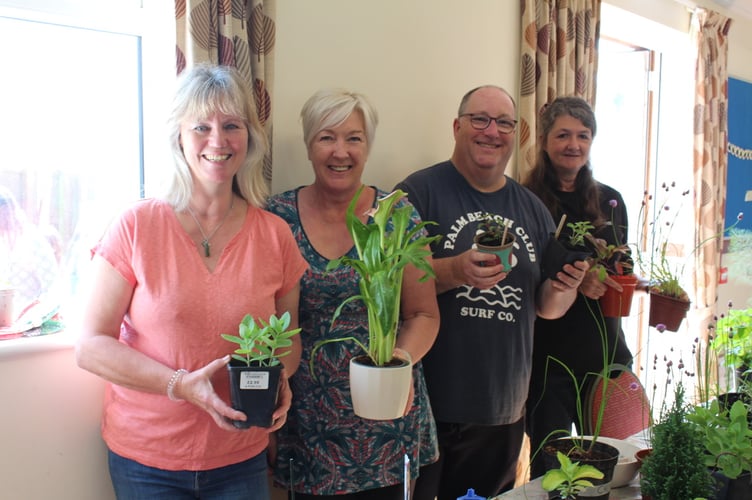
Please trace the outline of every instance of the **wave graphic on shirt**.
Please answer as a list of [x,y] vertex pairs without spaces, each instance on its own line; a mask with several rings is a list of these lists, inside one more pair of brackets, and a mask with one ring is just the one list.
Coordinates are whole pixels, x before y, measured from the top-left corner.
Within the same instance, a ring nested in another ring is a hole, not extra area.
[[505,308],[513,308],[517,310],[521,310],[522,294],[522,288],[507,285],[503,286],[497,283],[492,289],[483,290],[463,284],[460,290],[455,297],[465,299],[472,302],[482,302],[490,306],[499,305]]

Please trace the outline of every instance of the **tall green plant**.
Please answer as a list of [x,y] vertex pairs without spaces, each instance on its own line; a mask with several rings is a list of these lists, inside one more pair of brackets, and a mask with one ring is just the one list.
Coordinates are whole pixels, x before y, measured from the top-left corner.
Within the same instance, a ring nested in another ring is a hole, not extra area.
[[406,204],[397,208],[396,204],[407,195],[403,190],[396,190],[384,197],[377,200],[376,207],[369,212],[373,222],[363,223],[355,213],[358,200],[365,186],[361,186],[348,207],[346,214],[346,225],[356,247],[358,258],[352,258],[346,255],[329,262],[326,270],[331,270],[343,265],[352,267],[360,277],[359,294],[345,299],[336,309],[332,319],[332,327],[347,304],[357,300],[363,301],[367,308],[369,331],[368,346],[352,336],[325,340],[316,344],[311,355],[310,368],[313,373],[313,353],[324,344],[348,340],[355,342],[366,352],[376,366],[383,366],[391,360],[396,343],[397,331],[400,319],[400,304],[404,270],[409,263],[424,273],[420,281],[435,277],[429,258],[431,254],[429,245],[438,240],[440,236],[427,237],[421,235],[424,227],[435,222],[424,221],[409,229],[413,206]]

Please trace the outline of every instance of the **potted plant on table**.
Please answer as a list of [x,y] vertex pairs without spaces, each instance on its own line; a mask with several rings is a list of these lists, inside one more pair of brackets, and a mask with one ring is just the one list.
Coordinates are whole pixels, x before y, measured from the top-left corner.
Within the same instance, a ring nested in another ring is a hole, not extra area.
[[239,346],[233,353],[231,362],[227,365],[230,378],[231,407],[245,413],[248,418],[244,421],[231,421],[235,427],[245,429],[252,426],[269,427],[273,424],[273,413],[277,404],[278,390],[282,368],[279,358],[289,354],[289,348],[292,344],[292,337],[300,332],[301,328],[289,329],[291,318],[289,312],[285,312],[281,317],[271,316],[268,323],[260,319],[258,324],[251,315],[246,315],[239,324],[238,335],[221,334],[222,338]]
[[710,498],[714,490],[714,484],[710,471],[705,463],[703,441],[700,433],[687,419],[689,408],[685,400],[685,390],[682,382],[678,381],[675,386],[673,404],[661,416],[658,422],[652,426],[651,452],[643,458],[640,470],[641,476],[640,485],[643,498],[654,500],[662,500]]
[[585,464],[582,465],[578,462],[573,462],[563,453],[557,451],[557,459],[560,465],[558,468],[549,469],[542,478],[541,486],[546,491],[554,491],[558,492],[558,497],[562,500],[571,500],[576,499],[578,494],[589,487],[593,487],[593,483],[589,479],[603,479],[604,474],[593,466]]
[[411,380],[412,360],[393,357],[400,320],[400,306],[404,269],[410,264],[424,273],[420,280],[424,281],[435,276],[430,260],[431,253],[429,245],[441,236],[422,236],[423,229],[434,222],[424,221],[409,228],[414,208],[408,204],[397,207],[397,203],[408,195],[403,191],[397,190],[377,200],[376,207],[368,213],[373,220],[364,224],[354,212],[363,188],[362,185],[347,208],[346,223],[358,254],[358,259],[344,256],[329,262],[327,269],[333,269],[341,265],[351,266],[359,276],[359,294],[345,299],[336,309],[332,319],[333,326],[347,304],[359,300],[366,304],[369,330],[367,345],[352,336],[324,340],[314,345],[308,367],[314,373],[314,354],[320,347],[331,342],[352,341],[364,351],[364,355],[353,357],[350,362],[350,386],[354,412],[364,418],[383,420],[401,417],[407,402]]
[[478,225],[477,233],[474,237],[474,242],[479,251],[496,255],[499,261],[504,267],[503,271],[506,272],[510,271],[512,267],[512,255],[515,238],[513,234],[509,232],[509,227],[506,220],[501,217],[493,215],[489,213],[485,213],[482,217]]

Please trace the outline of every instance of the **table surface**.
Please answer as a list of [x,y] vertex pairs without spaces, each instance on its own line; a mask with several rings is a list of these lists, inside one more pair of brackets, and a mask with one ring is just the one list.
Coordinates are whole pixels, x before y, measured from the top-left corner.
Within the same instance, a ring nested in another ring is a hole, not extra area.
[[[529,482],[494,498],[494,500],[512,500],[516,499],[533,500],[548,500],[548,493],[543,490],[540,484],[542,478],[537,478]],[[624,500],[643,499],[639,487],[639,475],[638,478],[628,485],[620,488],[611,489],[609,497],[609,500],[619,499]]]

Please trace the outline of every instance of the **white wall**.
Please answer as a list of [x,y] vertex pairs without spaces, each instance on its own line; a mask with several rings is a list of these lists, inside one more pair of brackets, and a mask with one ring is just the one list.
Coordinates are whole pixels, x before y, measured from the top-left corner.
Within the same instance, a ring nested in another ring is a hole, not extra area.
[[[479,84],[496,83],[516,94],[518,86],[519,2],[511,0],[412,0],[353,1],[349,0],[285,0],[278,2],[274,107],[274,192],[311,182],[311,172],[304,148],[298,114],[304,100],[320,87],[341,86],[366,93],[379,110],[381,121],[364,181],[388,188],[414,170],[449,157],[453,144],[451,124],[462,93]],[[18,341],[0,341],[0,490],[2,498],[33,500],[47,498],[106,500],[113,498],[106,463],[106,453],[98,433],[103,383],[75,366],[70,346],[45,352],[32,348],[51,339],[35,339],[18,353]],[[752,21],[733,23],[730,36],[729,70],[732,76],[752,82]],[[689,19],[684,8],[670,0],[609,0],[616,6],[676,27],[684,26]]]

